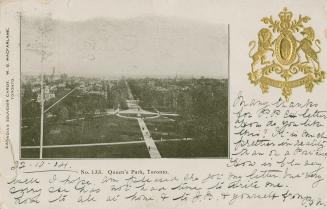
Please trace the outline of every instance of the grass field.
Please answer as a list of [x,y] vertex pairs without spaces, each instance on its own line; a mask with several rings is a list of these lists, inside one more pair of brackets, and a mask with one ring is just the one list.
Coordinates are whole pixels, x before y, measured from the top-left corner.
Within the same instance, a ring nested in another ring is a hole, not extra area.
[[39,144],[40,130],[40,119],[38,118],[34,118],[32,119],[28,119],[22,120],[21,137],[21,144],[24,146],[30,146],[37,145]]
[[[57,148],[47,148],[43,149],[43,157],[46,158],[148,158],[150,157],[146,147],[144,143],[138,144],[129,144],[109,146],[101,145],[103,146],[81,147]],[[39,158],[39,149],[22,149],[22,158]]]
[[161,117],[150,119],[145,119],[145,122],[154,140],[160,140],[161,138],[166,139],[172,139],[181,138],[181,137],[177,132],[176,122],[172,121],[169,119],[161,116]]
[[195,139],[194,140],[172,141],[164,141],[156,142],[156,145],[160,153],[163,158],[194,158],[198,157],[205,158],[209,158],[224,157],[228,156],[228,146],[223,145],[219,140],[228,141],[224,139],[211,140]]
[[[100,146],[84,147],[55,148],[47,148],[43,149],[43,157],[46,158],[148,158],[150,157],[147,149],[144,143],[138,144],[129,144],[109,146],[104,145]],[[164,158],[196,158],[200,156],[202,158],[207,158],[226,157],[228,153],[228,148],[217,141],[201,140],[194,139],[196,140],[182,141],[157,141],[156,145],[163,159]],[[39,158],[39,149],[37,148],[35,149],[22,149],[22,158]]]
[[147,106],[142,106],[141,104],[142,109],[148,111],[152,112],[156,112],[156,111],[153,107]]
[[[105,117],[100,117],[82,120],[77,120],[69,122],[59,123],[45,123],[44,130],[44,145],[53,145],[76,144],[94,143],[111,142],[115,142],[136,141],[140,140],[142,135],[140,129],[136,120],[130,119],[120,118],[116,116],[103,116]],[[33,129],[26,128],[26,131],[22,131],[22,146],[28,146],[39,145],[39,129],[37,129],[32,133],[28,130],[35,130]],[[30,138],[34,136],[34,140]]]
[[91,118],[93,119],[82,120],[71,122],[59,125],[50,125],[46,128],[44,144],[46,145],[71,144],[93,143],[112,142],[116,142],[135,141],[140,140],[141,134],[137,121],[132,119],[123,119],[116,116],[103,116],[105,117]]
[[[44,130],[44,145],[59,145],[82,144],[103,143],[122,142],[139,141],[143,140],[139,125],[136,119],[131,119],[121,118],[114,115],[104,116],[94,118],[82,119],[61,123],[51,122],[51,119],[46,119]],[[183,137],[178,133],[178,128],[176,122],[174,121],[175,117],[165,117],[161,116],[157,118],[144,119],[153,139],[157,141],[155,142],[160,153],[163,158],[186,158],[203,157],[207,158],[218,157],[227,157],[228,151],[227,140],[219,139],[214,139],[208,140],[197,138],[190,140],[182,140]],[[122,144],[79,147],[43,148],[43,158],[150,158],[149,153],[146,147],[145,143],[135,143],[131,144]],[[22,146],[39,146],[39,119],[34,119],[29,121],[24,121],[22,125],[35,126],[34,128],[22,128]],[[39,148],[29,148],[27,149],[22,149],[21,154],[22,158],[39,158]],[[169,141],[169,139],[182,139],[179,141]],[[126,115],[136,117],[136,114],[123,114]],[[158,141],[162,139],[168,141]]]

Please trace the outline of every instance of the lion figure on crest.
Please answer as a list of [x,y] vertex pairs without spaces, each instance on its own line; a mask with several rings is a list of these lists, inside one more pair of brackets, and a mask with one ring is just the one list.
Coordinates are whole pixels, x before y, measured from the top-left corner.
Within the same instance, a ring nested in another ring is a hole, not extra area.
[[270,51],[274,54],[274,50],[271,48],[272,42],[272,34],[270,30],[266,28],[262,28],[258,33],[258,50],[253,55],[252,52],[256,47],[256,43],[254,40],[249,43],[249,46],[252,46],[249,52],[249,55],[252,60],[253,60],[251,66],[253,70],[254,68],[254,66],[260,62],[262,65],[269,64],[270,62],[266,60],[266,54],[269,50]]
[[[320,53],[321,49],[319,45],[320,43],[320,42],[317,38],[315,41],[315,35],[314,31],[312,27],[307,27],[306,29],[305,27],[301,33],[304,37],[299,43],[297,50],[298,51],[301,49],[305,55],[306,61],[305,63],[310,63],[310,61],[311,61],[317,64],[318,69],[320,69],[320,66],[317,53]],[[314,41],[316,43],[314,44],[318,47],[318,51],[315,51],[312,47]]]

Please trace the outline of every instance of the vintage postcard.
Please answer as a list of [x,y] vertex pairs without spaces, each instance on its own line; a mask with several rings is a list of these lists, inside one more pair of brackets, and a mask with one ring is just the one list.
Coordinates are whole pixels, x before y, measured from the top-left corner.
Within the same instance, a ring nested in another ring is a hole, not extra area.
[[0,5],[0,99],[0,209],[57,208],[116,208],[174,208],[293,209],[308,208],[327,209],[327,98],[325,94],[327,90],[327,0],[312,1],[224,0],[141,0],[137,1],[125,0],[1,0]]

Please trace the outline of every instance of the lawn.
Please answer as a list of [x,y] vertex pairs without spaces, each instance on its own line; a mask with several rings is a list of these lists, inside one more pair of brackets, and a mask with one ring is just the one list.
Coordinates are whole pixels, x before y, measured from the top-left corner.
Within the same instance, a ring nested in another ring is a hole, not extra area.
[[[74,121],[62,123],[46,123],[44,129],[44,145],[60,145],[75,144],[98,143],[123,142],[134,141],[140,141],[142,135],[136,119],[130,119],[120,118],[113,115],[111,116],[107,116]],[[142,143],[138,144],[131,144],[111,145],[87,147],[50,148],[44,148],[44,158],[113,158],[128,158],[133,157],[144,158],[149,157],[145,144]],[[35,138],[34,140],[27,140],[30,135],[30,132],[27,127],[26,130],[22,132],[23,146],[28,146],[39,145],[39,138]],[[37,158],[39,155],[39,149],[33,149],[22,149],[22,158]],[[39,129],[36,129],[34,135],[39,136]]]
[[39,144],[40,130],[40,118],[31,118],[33,119],[28,119],[22,120],[21,127],[22,125],[21,132],[21,144],[24,146],[31,146]]
[[155,143],[160,153],[163,158],[198,158],[196,157],[205,158],[228,157],[228,147],[226,144],[228,140],[222,138],[220,139],[212,140],[196,139],[192,140],[172,141],[159,141]]
[[[106,116],[62,123],[56,123],[52,122],[45,123],[44,132],[44,145],[84,144],[89,143],[102,143],[119,142],[138,141],[143,137],[136,119],[130,119],[120,118],[114,115]],[[206,140],[205,139],[195,138],[192,140],[170,141],[168,139],[182,139],[182,136],[178,135],[176,122],[166,117],[160,116],[161,117],[150,119],[145,119],[145,122],[154,140],[165,139],[169,141],[155,141],[158,149],[163,158],[170,158],[215,157],[226,157],[228,153],[227,139],[223,138]],[[138,143],[136,144],[106,145],[104,146],[78,147],[56,148],[44,148],[44,158],[148,158],[149,154],[144,143]],[[29,127],[22,129],[22,145],[26,146],[39,145],[39,119],[32,122],[35,126],[32,131]],[[22,158],[39,158],[39,148],[34,149],[22,149]],[[25,121],[22,125],[31,124],[32,121]],[[29,139],[30,136],[34,136],[34,140]]]
[[[43,157],[46,158],[149,158],[149,154],[146,147],[144,143],[138,144],[126,144],[109,146],[103,146],[81,147],[57,148],[45,148],[43,151]],[[39,158],[39,149],[22,149],[22,158]]]
[[161,117],[150,119],[146,119],[144,120],[150,132],[153,139],[156,140],[160,140],[161,138],[166,139],[171,139],[182,138],[177,132],[177,127],[176,122],[169,119],[165,117],[161,116]]
[[129,119],[121,118],[111,115],[113,116],[107,116],[69,122],[58,124],[50,124],[45,127],[44,145],[73,144],[98,143],[136,141],[140,140],[142,135],[136,119]]
[[145,107],[141,106],[143,110],[149,111],[152,112],[156,112],[155,108],[148,106],[143,106]]
[[[52,145],[75,144],[114,142],[139,141],[142,135],[136,119],[129,119],[121,118],[111,115],[113,116],[106,116],[81,120],[77,120],[69,122],[59,123],[49,122],[45,122],[44,129],[44,145]],[[22,132],[22,145],[27,146],[39,145],[39,126],[35,126],[32,131],[30,127],[24,128]]]

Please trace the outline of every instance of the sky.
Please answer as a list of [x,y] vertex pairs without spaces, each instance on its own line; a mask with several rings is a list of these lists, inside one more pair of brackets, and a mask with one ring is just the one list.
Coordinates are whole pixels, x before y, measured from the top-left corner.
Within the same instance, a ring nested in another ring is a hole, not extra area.
[[108,18],[116,18],[121,19],[134,17],[142,15],[159,15],[177,17],[199,20],[204,22],[219,23],[223,23],[228,22],[229,18],[224,15],[220,15],[237,5],[238,7],[247,6],[248,2],[236,2],[221,0],[210,0],[206,1],[190,0],[139,0],[135,1],[127,0],[58,0],[7,0],[10,1],[20,1],[17,7],[22,7],[23,15],[32,16],[50,16],[55,19],[78,21],[101,17]]
[[[40,74],[41,70],[51,72],[53,68],[58,72],[86,76],[154,76],[198,76],[225,78],[228,76],[228,37],[227,24],[221,24],[222,20],[215,19],[210,12],[198,14],[192,11],[193,5],[192,1],[185,2],[140,0],[136,2],[123,0],[96,1],[100,4],[90,4],[89,1],[79,0],[56,1],[50,0],[39,0],[37,4],[30,4],[22,2],[21,5],[24,9],[22,13],[22,73]],[[40,61],[40,51],[43,44],[49,57],[42,64]],[[49,30],[43,37],[39,29],[42,25],[46,25]]]
[[[112,77],[123,76],[142,77],[146,76],[153,77],[171,77],[175,76],[186,77],[201,77],[226,78],[228,74],[228,26],[181,18],[151,15],[144,15],[135,17],[122,19],[108,18],[93,18],[88,20],[70,21],[50,18],[28,17],[24,16],[22,20],[22,72],[28,74],[36,74],[42,71],[49,73],[54,69],[59,73],[82,76],[97,76]],[[42,64],[41,60],[41,53],[42,49],[47,56]],[[42,28],[46,28],[46,32],[42,33]]]

